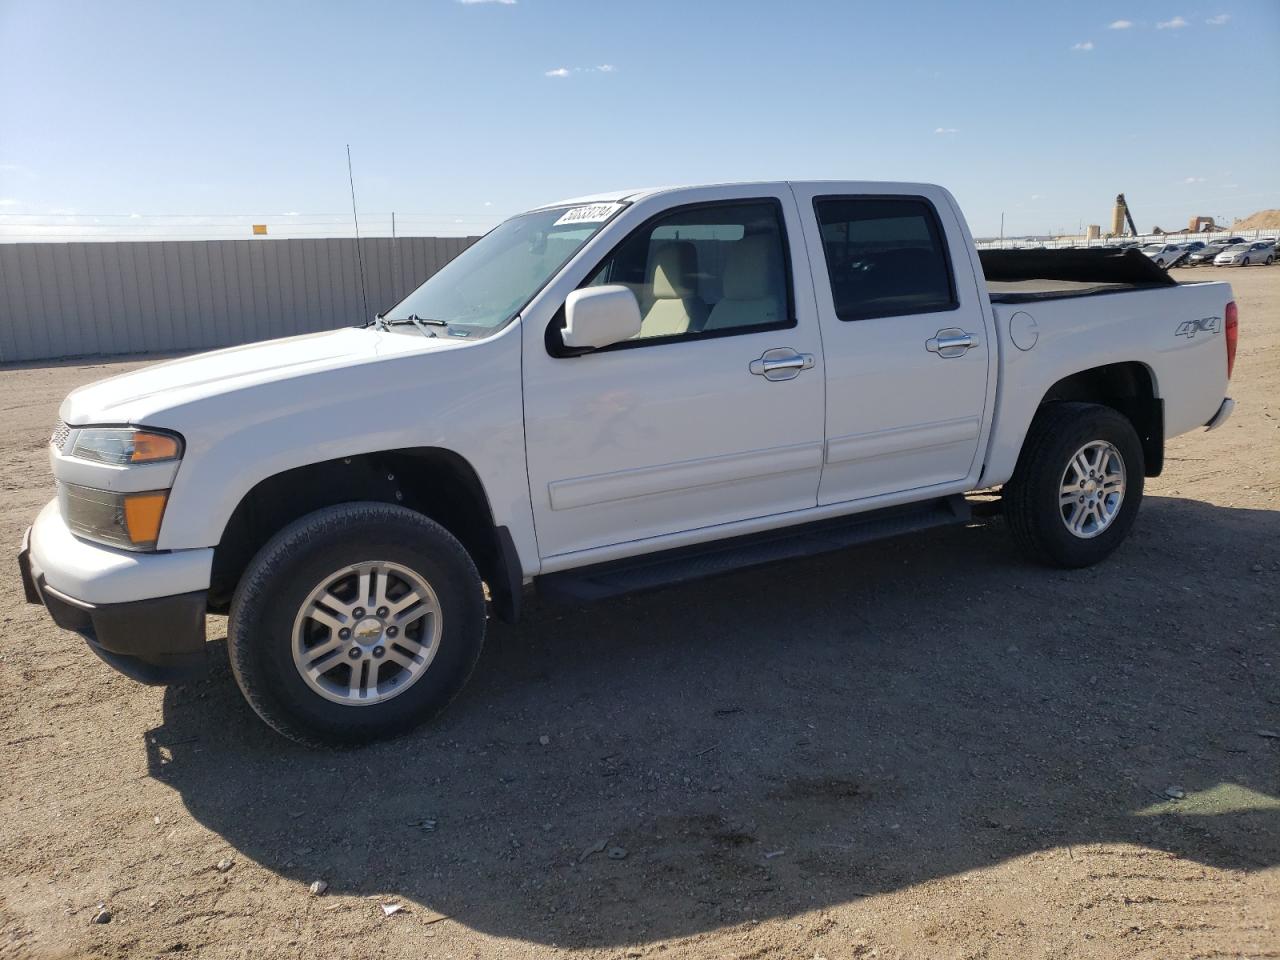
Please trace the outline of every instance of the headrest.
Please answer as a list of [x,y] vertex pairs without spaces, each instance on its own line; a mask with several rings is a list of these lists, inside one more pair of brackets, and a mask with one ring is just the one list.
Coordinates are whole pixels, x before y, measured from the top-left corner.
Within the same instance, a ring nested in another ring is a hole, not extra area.
[[771,253],[776,247],[776,239],[770,236],[758,235],[745,237],[729,246],[727,254],[723,278],[723,294],[726,299],[737,300],[757,300],[772,296],[773,265]]
[[693,296],[696,288],[698,267],[696,246],[690,241],[672,241],[662,245],[653,253],[651,284],[653,298],[658,299],[685,299]]

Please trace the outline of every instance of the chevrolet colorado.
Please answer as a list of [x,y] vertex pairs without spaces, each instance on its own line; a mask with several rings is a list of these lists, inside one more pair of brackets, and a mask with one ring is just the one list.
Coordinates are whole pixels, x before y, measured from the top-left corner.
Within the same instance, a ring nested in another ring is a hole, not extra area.
[[399,733],[441,711],[477,664],[489,615],[515,620],[526,588],[572,600],[596,598],[966,520],[967,492],[998,487],[1009,531],[1032,559],[1069,568],[1099,562],[1121,543],[1136,518],[1146,477],[1160,473],[1166,438],[1225,421],[1238,318],[1227,283],[1177,283],[1137,251],[978,251],[952,195],[938,186],[911,183],[779,182],[626,191],[551,204],[506,220],[392,308],[362,326],[242,346],[157,364],[74,390],[63,403],[49,449],[57,493],[28,531],[18,560],[27,595],[113,667],[145,683],[189,678],[204,663],[206,613],[226,613],[232,673],[252,706],[276,730],[307,743],[361,742]]

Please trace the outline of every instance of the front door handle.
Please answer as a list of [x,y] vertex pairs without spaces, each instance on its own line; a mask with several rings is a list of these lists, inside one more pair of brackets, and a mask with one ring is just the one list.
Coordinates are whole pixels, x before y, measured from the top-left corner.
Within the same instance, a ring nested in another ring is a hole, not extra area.
[[946,328],[938,331],[935,336],[927,340],[925,345],[927,350],[943,358],[952,358],[962,356],[970,349],[979,345],[979,338],[959,328]]
[[750,362],[749,371],[754,375],[762,376],[769,381],[785,381],[797,377],[801,371],[812,368],[815,363],[813,355],[799,353],[790,348],[772,348],[764,352],[761,357]]

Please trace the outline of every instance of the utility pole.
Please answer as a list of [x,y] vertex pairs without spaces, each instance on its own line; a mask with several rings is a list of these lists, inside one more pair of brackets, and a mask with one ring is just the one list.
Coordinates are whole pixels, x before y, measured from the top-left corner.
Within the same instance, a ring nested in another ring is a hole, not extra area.
[[1000,243],[1003,247],[1004,227],[1004,221],[1005,215],[1002,210],[1000,220]]

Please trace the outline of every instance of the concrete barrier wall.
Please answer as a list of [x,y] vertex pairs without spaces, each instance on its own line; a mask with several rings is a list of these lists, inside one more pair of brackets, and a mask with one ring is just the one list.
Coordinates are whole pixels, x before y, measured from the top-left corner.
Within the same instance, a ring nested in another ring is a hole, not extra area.
[[364,261],[368,311],[364,311],[355,239],[316,239],[0,244],[0,363],[75,356],[160,352],[212,348],[358,324],[392,305],[477,239],[409,237],[359,240]]

